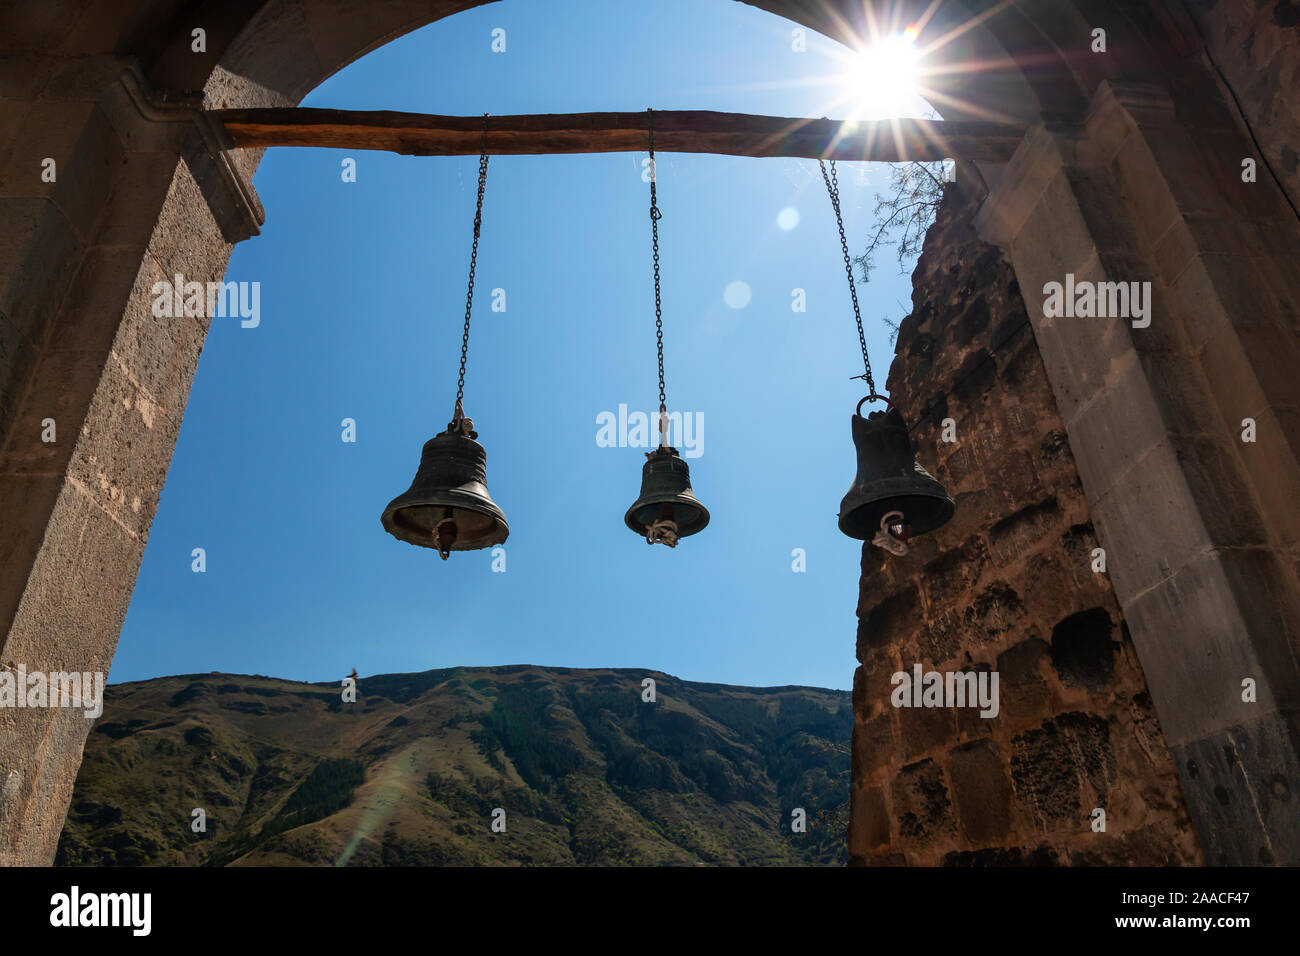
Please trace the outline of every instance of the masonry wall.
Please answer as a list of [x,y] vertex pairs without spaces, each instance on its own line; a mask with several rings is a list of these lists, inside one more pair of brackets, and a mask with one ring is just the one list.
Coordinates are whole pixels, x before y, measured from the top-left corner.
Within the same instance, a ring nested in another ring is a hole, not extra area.
[[[979,240],[970,222],[983,190],[973,169],[963,166],[959,184],[950,185],[913,277],[913,313],[902,322],[887,386],[910,424],[921,463],[945,484],[957,504],[956,517],[938,532],[914,540],[910,554],[896,558],[869,544],[864,547],[859,605],[850,852],[855,865],[1101,864],[1190,864],[1202,862],[1175,771],[1131,640],[1107,575],[1091,570],[1096,539],[1071,452],[1013,271],[998,249]],[[997,671],[1001,713],[982,719],[976,709],[898,708],[891,705],[891,676],[920,662],[926,671]],[[945,417],[956,422],[956,442],[939,441]],[[1091,828],[1094,808],[1106,811],[1105,833]]]
[[1234,94],[1274,175],[1294,206],[1300,204],[1300,97],[1294,92],[1300,88],[1300,5],[1292,0],[1262,0],[1247,2],[1223,0],[1184,0],[1200,31],[1211,61]]

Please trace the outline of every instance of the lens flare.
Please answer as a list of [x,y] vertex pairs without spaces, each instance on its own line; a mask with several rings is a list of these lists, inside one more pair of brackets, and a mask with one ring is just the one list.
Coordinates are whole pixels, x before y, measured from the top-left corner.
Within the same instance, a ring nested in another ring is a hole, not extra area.
[[844,78],[853,118],[865,120],[895,118],[915,112],[918,95],[919,53],[916,45],[917,29],[910,27],[901,34],[881,37],[857,55]]

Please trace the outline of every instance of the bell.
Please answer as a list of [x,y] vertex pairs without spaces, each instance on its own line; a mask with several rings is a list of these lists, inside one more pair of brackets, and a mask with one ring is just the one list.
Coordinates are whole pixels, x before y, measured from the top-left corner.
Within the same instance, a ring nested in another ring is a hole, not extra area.
[[452,552],[482,549],[506,542],[509,531],[505,515],[491,498],[485,483],[486,450],[475,440],[477,433],[472,430],[472,420],[461,417],[457,416],[445,432],[437,435],[424,444],[418,471],[409,489],[389,503],[381,517],[382,524],[390,534],[410,544],[437,549],[445,561]]
[[646,454],[640,496],[625,514],[625,523],[631,530],[646,538],[648,544],[662,543],[675,548],[678,539],[702,531],[709,523],[709,512],[694,495],[690,486],[689,467],[673,447],[662,445],[654,451]]
[[950,521],[956,507],[944,487],[914,460],[910,436],[902,415],[892,406],[885,412],[872,412],[868,419],[861,416],[861,402],[852,420],[852,433],[857,455],[857,476],[841,503],[838,522],[840,530],[852,539],[867,540],[884,533],[900,542],[935,529]]

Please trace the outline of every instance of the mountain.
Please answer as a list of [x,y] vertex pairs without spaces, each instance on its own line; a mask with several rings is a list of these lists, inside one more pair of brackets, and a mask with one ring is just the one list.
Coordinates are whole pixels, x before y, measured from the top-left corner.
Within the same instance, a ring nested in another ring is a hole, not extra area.
[[[843,863],[851,707],[848,692],[804,687],[754,688],[682,681],[660,672],[511,666],[460,668],[359,678],[356,702],[343,703],[340,686],[215,673],[169,677],[108,687],[103,714],[90,736],[56,857],[59,865],[695,865],[801,865]],[[807,832],[792,833],[792,810],[806,811]],[[655,701],[642,700],[646,677],[654,680]],[[207,832],[194,832],[195,810],[203,810]],[[492,831],[497,809],[504,810],[505,833]]]

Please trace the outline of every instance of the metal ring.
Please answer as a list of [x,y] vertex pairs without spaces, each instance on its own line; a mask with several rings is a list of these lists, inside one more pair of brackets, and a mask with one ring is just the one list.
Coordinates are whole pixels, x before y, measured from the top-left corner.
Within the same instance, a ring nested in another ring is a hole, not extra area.
[[896,407],[892,401],[887,397],[873,393],[861,399],[857,406],[856,413],[859,418],[863,417],[861,411],[862,405],[869,401],[876,400],[882,401],[891,407]]

